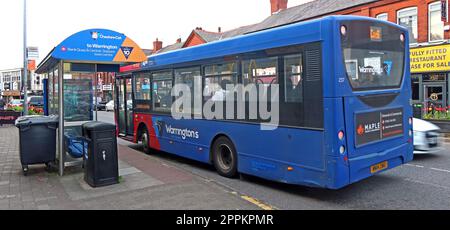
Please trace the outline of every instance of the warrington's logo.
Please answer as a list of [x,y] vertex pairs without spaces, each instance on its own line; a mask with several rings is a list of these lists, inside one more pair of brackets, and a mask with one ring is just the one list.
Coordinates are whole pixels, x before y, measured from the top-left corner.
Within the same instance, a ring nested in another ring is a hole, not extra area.
[[156,132],[157,137],[161,137],[163,136],[163,132],[164,122],[158,119],[154,124],[155,134]]

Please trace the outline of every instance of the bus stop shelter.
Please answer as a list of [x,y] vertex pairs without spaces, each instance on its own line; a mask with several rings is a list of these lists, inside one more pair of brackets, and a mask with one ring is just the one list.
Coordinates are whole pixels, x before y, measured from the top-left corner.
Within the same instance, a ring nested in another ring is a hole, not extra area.
[[36,73],[43,75],[47,82],[45,86],[46,98],[46,115],[59,115],[59,122],[57,148],[57,156],[59,172],[60,177],[64,174],[64,168],[79,164],[83,161],[74,158],[68,153],[67,144],[67,136],[81,136],[81,128],[84,123],[91,121],[97,121],[98,86],[98,73],[115,73],[119,72],[120,66],[143,62],[147,60],[147,57],[141,48],[132,40],[123,34],[114,31],[103,29],[91,29],[76,33],[66,39],[54,48],[38,66]]

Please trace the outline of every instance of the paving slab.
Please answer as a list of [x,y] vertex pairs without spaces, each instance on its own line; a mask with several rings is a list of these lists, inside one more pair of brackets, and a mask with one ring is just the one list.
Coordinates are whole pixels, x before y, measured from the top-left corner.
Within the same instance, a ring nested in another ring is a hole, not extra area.
[[126,209],[134,210],[138,209],[149,210],[193,210],[197,209],[206,210],[216,209],[227,210],[258,209],[258,207],[242,199],[227,189],[216,183],[208,181],[174,166],[165,164],[129,147],[130,143],[119,141],[118,149],[119,153],[119,167],[120,183],[115,185],[97,188],[90,187],[84,180],[84,174],[81,167],[72,167],[67,169],[65,176],[59,177],[56,172],[47,172],[44,165],[30,166],[28,176],[23,176],[20,163],[18,130],[14,127],[0,127],[0,210],[115,210]]

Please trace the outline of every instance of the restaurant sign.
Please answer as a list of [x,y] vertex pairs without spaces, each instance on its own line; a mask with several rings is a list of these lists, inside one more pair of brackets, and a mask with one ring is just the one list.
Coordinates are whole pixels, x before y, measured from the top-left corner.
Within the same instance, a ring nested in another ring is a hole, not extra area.
[[410,52],[411,53],[410,57],[411,65],[411,73],[437,72],[445,72],[450,71],[450,43],[445,45],[434,46],[419,48],[412,48]]

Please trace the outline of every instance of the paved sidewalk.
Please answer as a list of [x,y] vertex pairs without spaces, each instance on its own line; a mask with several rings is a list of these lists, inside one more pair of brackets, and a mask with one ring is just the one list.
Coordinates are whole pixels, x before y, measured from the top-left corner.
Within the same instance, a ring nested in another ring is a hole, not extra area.
[[256,206],[242,199],[221,186],[174,167],[166,165],[142,153],[120,144],[118,145],[121,183],[117,185],[101,188],[92,188],[84,182],[82,170],[78,168],[70,168],[64,177],[59,177],[56,172],[47,173],[44,165],[30,166],[29,176],[25,177],[22,173],[19,155],[19,143],[18,130],[14,127],[0,127],[0,210],[40,210],[83,209],[91,210],[118,209],[136,209],[155,210],[168,209],[172,210],[211,209],[227,210],[258,209]]

